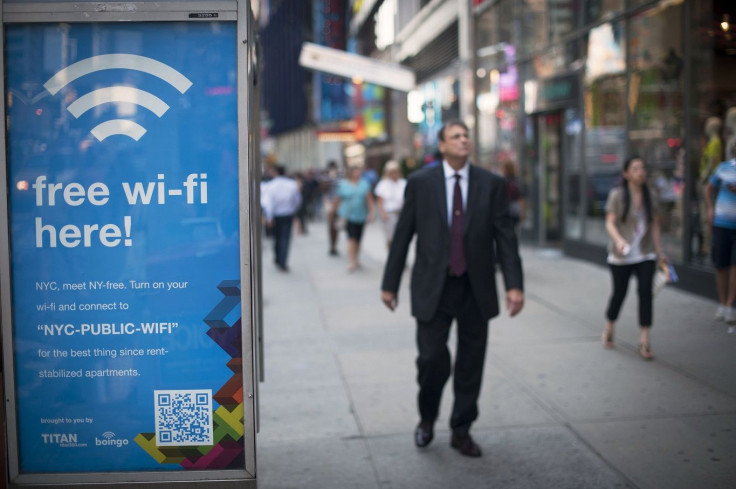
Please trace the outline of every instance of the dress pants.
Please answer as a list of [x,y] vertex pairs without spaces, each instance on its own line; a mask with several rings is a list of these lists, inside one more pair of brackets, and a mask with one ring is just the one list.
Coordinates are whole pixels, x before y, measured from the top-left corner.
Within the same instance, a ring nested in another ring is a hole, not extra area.
[[282,267],[286,267],[290,242],[292,231],[292,227],[294,216],[292,215],[287,215],[285,216],[275,216],[273,229],[274,235],[274,241],[275,263]]
[[447,344],[453,318],[457,320],[457,346],[453,380],[454,402],[450,419],[450,426],[455,434],[466,434],[478,414],[477,401],[480,393],[488,332],[488,321],[483,318],[474,298],[467,273],[459,277],[447,276],[437,311],[431,322],[417,321],[417,342],[419,355],[416,362],[418,370],[417,380],[419,385],[418,404],[420,416],[423,421],[434,422],[438,416],[443,388],[451,373],[451,356]]

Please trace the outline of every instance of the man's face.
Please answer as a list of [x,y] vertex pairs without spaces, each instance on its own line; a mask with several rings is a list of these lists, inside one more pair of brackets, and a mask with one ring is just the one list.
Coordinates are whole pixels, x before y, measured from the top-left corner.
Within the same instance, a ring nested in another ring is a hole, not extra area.
[[453,125],[444,129],[444,141],[439,141],[439,150],[446,159],[460,159],[464,160],[469,157],[472,147],[468,132],[466,129],[459,125]]

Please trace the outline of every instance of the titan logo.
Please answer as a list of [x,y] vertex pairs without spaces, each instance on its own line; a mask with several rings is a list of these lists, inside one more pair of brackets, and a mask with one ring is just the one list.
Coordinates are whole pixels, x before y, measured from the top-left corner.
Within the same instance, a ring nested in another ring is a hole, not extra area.
[[78,434],[74,433],[43,433],[41,434],[44,444],[51,444],[63,446],[78,446]]

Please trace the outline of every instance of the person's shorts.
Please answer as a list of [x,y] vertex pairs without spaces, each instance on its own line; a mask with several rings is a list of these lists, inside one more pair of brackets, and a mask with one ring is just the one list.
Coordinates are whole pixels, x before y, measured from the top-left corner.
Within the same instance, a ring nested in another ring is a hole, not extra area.
[[346,226],[346,231],[349,239],[353,239],[360,242],[363,234],[364,223],[353,222],[348,220]]
[[713,226],[712,245],[712,258],[713,264],[716,269],[721,269],[736,265],[736,229],[725,228],[716,226]]

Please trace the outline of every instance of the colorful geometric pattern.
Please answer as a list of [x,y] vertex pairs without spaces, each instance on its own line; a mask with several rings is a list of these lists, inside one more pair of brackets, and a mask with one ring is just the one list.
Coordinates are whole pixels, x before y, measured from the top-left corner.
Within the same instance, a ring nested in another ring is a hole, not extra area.
[[213,397],[220,406],[213,411],[214,445],[178,447],[157,447],[155,441],[155,433],[139,433],[134,440],[153,458],[160,464],[179,464],[187,470],[242,468],[244,447],[244,424],[243,379],[241,341],[242,335],[242,318],[238,318],[232,325],[228,324],[226,318],[240,303],[240,282],[236,280],[222,281],[218,287],[224,297],[207,316],[204,321],[210,328],[207,335],[233,358],[226,364],[234,374]]

